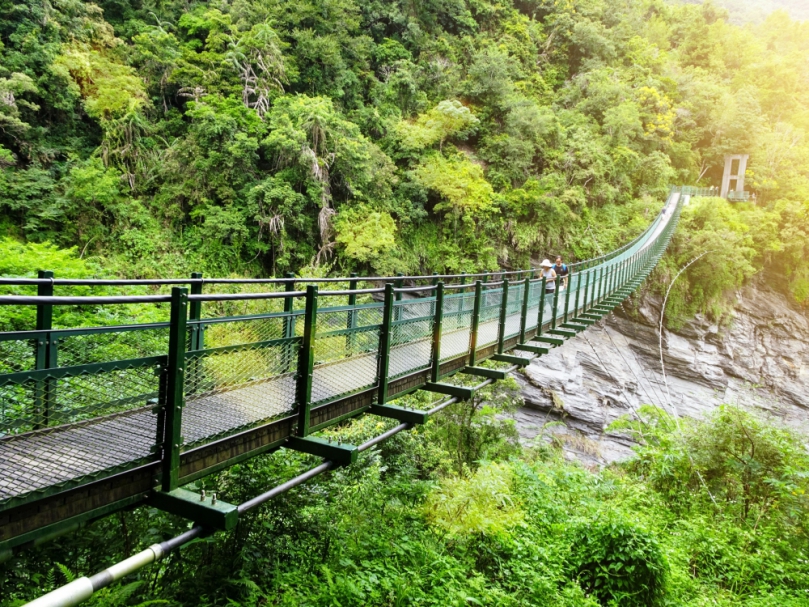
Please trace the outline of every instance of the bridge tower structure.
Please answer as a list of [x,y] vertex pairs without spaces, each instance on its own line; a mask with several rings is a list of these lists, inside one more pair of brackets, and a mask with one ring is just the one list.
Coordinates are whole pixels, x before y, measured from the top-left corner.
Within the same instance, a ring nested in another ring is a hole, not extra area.
[[744,192],[746,167],[749,158],[749,154],[737,154],[735,155],[726,155],[721,191],[721,198],[727,198],[730,192],[739,193]]

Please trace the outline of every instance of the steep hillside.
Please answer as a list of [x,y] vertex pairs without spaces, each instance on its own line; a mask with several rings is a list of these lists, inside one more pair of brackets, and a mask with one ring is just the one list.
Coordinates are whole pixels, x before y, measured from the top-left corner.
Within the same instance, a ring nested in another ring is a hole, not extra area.
[[267,3],[256,0],[161,3],[1,0],[0,13],[0,230],[12,239],[73,247],[102,273],[144,277],[187,273],[263,275],[285,272],[454,272],[528,266],[529,260],[563,252],[570,260],[597,254],[636,234],[655,213],[670,183],[718,183],[725,152],[751,152],[749,181],[760,206],[743,209],[752,230],[736,230],[738,207],[696,219],[675,261],[699,251],[709,238],[732,244],[706,258],[703,267],[729,266],[721,284],[692,272],[688,310],[718,311],[721,295],[764,265],[776,265],[801,301],[809,292],[804,248],[808,192],[809,81],[807,27],[778,12],[753,30],[727,25],[724,12],[712,5],[671,6],[660,0],[629,1],[549,0],[411,3],[341,0]]

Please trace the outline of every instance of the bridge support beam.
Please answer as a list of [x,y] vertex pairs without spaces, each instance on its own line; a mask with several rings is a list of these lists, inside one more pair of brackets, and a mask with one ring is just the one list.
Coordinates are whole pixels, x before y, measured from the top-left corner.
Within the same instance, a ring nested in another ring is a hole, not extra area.
[[546,343],[555,346],[559,346],[563,345],[565,341],[563,338],[547,336],[548,335],[542,335],[534,338],[530,341],[535,341],[541,343]]
[[522,344],[515,345],[514,349],[532,353],[534,354],[541,355],[547,354],[551,348],[526,344]]
[[527,366],[530,362],[530,358],[521,357],[512,355],[500,354],[492,356],[492,360],[503,362],[516,365],[523,367]]
[[442,383],[431,382],[427,382],[423,387],[424,390],[456,397],[462,400],[470,400],[474,395],[474,389],[465,387]]
[[507,374],[505,371],[480,367],[467,366],[462,371],[462,373],[475,376],[487,378],[487,379],[502,380],[506,378]]
[[356,462],[358,451],[356,446],[334,442],[329,440],[313,437],[293,437],[288,438],[284,446],[287,448],[324,458],[331,461],[335,464],[340,466],[349,465]]
[[238,521],[238,510],[236,505],[217,500],[214,494],[206,497],[205,492],[197,493],[180,488],[167,492],[157,492],[148,500],[148,504],[161,510],[186,518],[204,526],[225,531],[235,528]]
[[369,410],[371,414],[413,424],[425,424],[428,418],[428,413],[424,411],[400,407],[393,405],[387,404],[385,405],[372,405]]

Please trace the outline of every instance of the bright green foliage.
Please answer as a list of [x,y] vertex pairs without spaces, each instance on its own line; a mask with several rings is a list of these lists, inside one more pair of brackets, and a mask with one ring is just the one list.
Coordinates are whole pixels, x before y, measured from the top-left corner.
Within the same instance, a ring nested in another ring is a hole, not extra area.
[[101,53],[85,44],[73,44],[65,47],[62,54],[56,59],[53,65],[55,72],[59,74],[67,74],[75,89],[75,94],[83,99],[86,111],[92,117],[104,121],[139,111],[148,102],[142,81],[136,74],[134,69],[111,60]]
[[[22,243],[12,238],[1,238],[0,243],[0,276],[35,278],[38,274],[30,268],[37,267],[45,268],[64,278],[83,278],[94,275],[100,270],[96,262],[82,258],[76,248],[61,249],[50,243]],[[127,310],[120,306],[53,306],[53,327],[58,328],[85,326],[96,326],[100,323],[112,325],[134,322],[160,322],[168,319],[168,308],[151,305],[129,306]],[[36,306],[0,306],[0,324],[5,330],[20,331],[31,330],[36,327]],[[60,286],[57,294],[68,295],[107,295],[118,294],[111,287]],[[3,286],[0,294],[34,296],[38,290],[32,286]],[[136,293],[147,293],[144,288],[134,288]],[[105,356],[114,357],[112,352]],[[105,354],[100,353],[101,360]]]
[[10,238],[0,239],[0,275],[12,277],[32,277],[36,274],[30,269],[37,265],[56,271],[66,278],[78,278],[86,275],[95,269],[92,264],[77,257],[75,249],[67,250],[60,249],[49,243],[34,243],[22,244]]
[[505,464],[490,463],[482,466],[469,478],[459,477],[445,480],[429,497],[424,506],[427,519],[434,525],[453,535],[476,534],[495,535],[508,532],[514,526],[524,522],[524,514],[513,491],[514,479],[513,470]]
[[666,593],[666,582],[668,567],[660,547],[654,536],[622,520],[596,521],[582,525],[571,533],[571,553],[569,564],[571,574],[588,594],[596,596],[602,605],[610,605],[632,607],[652,607],[663,604],[663,599]]
[[673,284],[666,311],[668,325],[676,328],[695,313],[702,312],[717,320],[725,318],[733,300],[733,292],[762,268],[766,270],[765,280],[776,287],[785,277],[797,302],[805,302],[808,296],[805,238],[807,222],[806,205],[781,201],[768,209],[748,203],[730,203],[720,198],[697,198],[682,211],[682,230],[675,235],[668,255],[657,269],[658,288],[666,290],[679,269],[698,256],[703,256]]
[[429,111],[417,117],[413,123],[403,122],[396,126],[400,135],[402,146],[406,149],[415,151],[424,149],[438,143],[440,149],[448,138],[453,136],[459,139],[466,139],[471,129],[480,122],[469,109],[456,100],[452,101],[445,100]]
[[443,199],[434,206],[435,210],[465,220],[474,220],[476,216],[483,216],[492,211],[494,193],[490,184],[485,180],[483,172],[480,166],[463,157],[449,159],[438,153],[427,157],[415,172],[415,179],[420,185],[439,194]]
[[338,216],[336,226],[336,242],[345,248],[344,253],[347,257],[355,259],[362,263],[371,261],[392,248],[395,243],[396,224],[387,212],[368,211],[361,207],[347,209]]

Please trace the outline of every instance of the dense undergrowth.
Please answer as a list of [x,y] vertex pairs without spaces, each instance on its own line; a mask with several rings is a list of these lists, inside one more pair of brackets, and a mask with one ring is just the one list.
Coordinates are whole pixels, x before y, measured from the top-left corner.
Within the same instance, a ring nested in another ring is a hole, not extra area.
[[[567,460],[549,437],[521,450],[508,414],[520,403],[515,383],[501,382],[470,403],[458,403],[422,427],[400,433],[379,448],[362,455],[358,463],[317,478],[243,517],[234,533],[214,535],[182,549],[164,562],[97,594],[89,604],[108,606],[154,604],[208,606],[494,605],[649,606],[656,605],[790,607],[808,604],[809,459],[798,437],[736,408],[720,408],[707,421],[678,421],[656,408],[643,408],[636,419],[618,421],[610,431],[632,433],[640,442],[635,460],[594,472]],[[16,605],[78,575],[88,574],[185,528],[183,522],[145,507],[96,522],[81,531],[21,554],[1,568],[2,605]],[[248,461],[203,482],[205,488],[234,503],[249,498],[313,465],[308,457],[283,450]],[[331,432],[354,445],[383,431],[389,424],[369,415]]]
[[97,5],[76,0],[1,0],[0,9],[0,234],[17,242],[50,242],[94,262],[93,274],[152,277],[203,272],[207,275],[273,275],[287,271],[373,274],[455,272],[521,267],[557,252],[579,260],[611,249],[637,234],[656,213],[671,183],[719,185],[724,153],[750,152],[748,185],[757,195],[757,205],[730,205],[708,200],[691,213],[656,281],[663,286],[684,262],[710,249],[709,255],[686,274],[673,294],[670,318],[675,325],[697,311],[720,317],[727,309],[727,294],[761,269],[800,302],[809,296],[806,243],[809,151],[805,135],[809,124],[808,28],[780,11],[754,27],[729,25],[725,11],[711,4],[668,4],[660,0],[435,0],[420,4],[371,0],[265,1],[100,0]]

